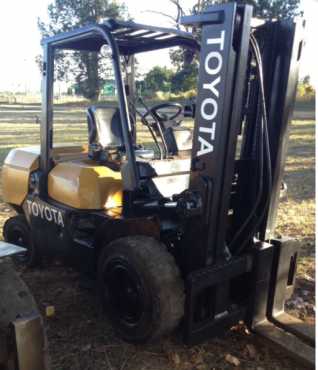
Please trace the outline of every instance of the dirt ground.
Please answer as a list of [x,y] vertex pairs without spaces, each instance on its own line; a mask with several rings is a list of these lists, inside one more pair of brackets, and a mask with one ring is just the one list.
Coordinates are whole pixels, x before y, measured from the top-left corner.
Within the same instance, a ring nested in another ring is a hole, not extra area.
[[[302,366],[263,339],[251,333],[241,324],[219,337],[208,341],[204,344],[190,348],[182,345],[180,331],[156,344],[137,346],[124,343],[115,336],[106,317],[102,311],[93,289],[84,288],[78,273],[68,267],[55,263],[42,269],[25,270],[20,273],[34,294],[40,309],[44,313],[47,306],[54,305],[56,314],[51,318],[44,318],[49,340],[52,370],[100,370],[104,369],[119,370],[176,370],[213,370],[225,369],[260,370],[305,369]],[[296,292],[286,306],[289,311],[313,325],[315,320],[315,240],[314,229],[315,207],[314,177],[315,171],[315,126],[312,113],[307,111],[302,121],[299,111],[292,126],[285,178],[288,185],[288,199],[282,202],[279,211],[277,233],[297,238],[301,242],[302,251],[298,270]],[[31,145],[39,142],[39,123],[38,125],[39,106],[0,106],[0,165],[10,149],[17,146]],[[84,142],[87,137],[85,123],[85,113],[79,108],[73,107],[69,109],[61,107],[56,111],[56,139],[62,141]],[[5,219],[14,213],[2,201],[0,188],[0,229]],[[237,367],[225,360],[227,355],[235,356],[241,362]]]

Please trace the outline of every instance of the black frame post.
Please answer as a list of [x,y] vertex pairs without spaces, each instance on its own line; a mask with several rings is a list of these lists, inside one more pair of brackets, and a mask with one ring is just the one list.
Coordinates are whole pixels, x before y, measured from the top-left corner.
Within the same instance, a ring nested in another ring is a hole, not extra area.
[[135,107],[136,103],[136,99],[135,76],[135,56],[136,55],[132,54],[125,58],[126,67],[125,86],[126,91],[127,99],[129,103],[129,115],[132,133],[133,133],[133,143],[136,144],[136,110],[132,107]]
[[[202,214],[198,229],[190,231],[196,233],[197,241],[200,245],[196,249],[201,251],[201,266],[213,264],[226,258],[225,240],[229,202],[234,169],[237,135],[240,128],[242,115],[242,106],[246,76],[247,63],[249,48],[250,25],[252,14],[252,6],[238,6],[234,3],[210,7],[204,14],[185,19],[185,23],[202,25],[202,35],[199,72],[197,105],[193,138],[191,178],[190,183],[190,190],[200,194],[203,207]],[[189,253],[192,253],[193,246],[189,244]]]
[[120,60],[120,55],[117,43],[115,41],[112,36],[111,32],[107,31],[100,27],[96,26],[95,28],[104,38],[110,47],[112,51],[112,61],[115,77],[117,87],[119,104],[120,114],[125,147],[127,155],[127,159],[129,172],[129,181],[126,182],[129,184],[129,189],[124,190],[131,191],[136,191],[139,187],[139,173],[138,168],[136,162],[135,154],[133,144],[132,126],[130,122],[128,104],[121,71]]
[[40,168],[43,175],[40,189],[42,194],[46,194],[47,192],[46,179],[51,167],[52,148],[53,138],[53,94],[54,72],[54,48],[48,44],[44,44],[44,52],[42,76],[42,112],[40,132],[41,147]]

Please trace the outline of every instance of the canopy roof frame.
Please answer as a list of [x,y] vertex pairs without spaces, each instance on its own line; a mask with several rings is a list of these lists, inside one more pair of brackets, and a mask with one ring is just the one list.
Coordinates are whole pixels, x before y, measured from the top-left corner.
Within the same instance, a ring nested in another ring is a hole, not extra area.
[[118,49],[120,55],[130,55],[138,53],[171,47],[179,46],[196,50],[200,50],[200,45],[190,33],[175,29],[152,26],[140,24],[130,21],[118,21],[111,19],[103,23],[88,25],[72,31],[66,32],[50,37],[42,39],[42,45],[48,44],[55,48],[62,49],[89,51],[99,51],[102,45],[107,43],[101,34],[104,32],[111,34],[114,41],[117,45]]

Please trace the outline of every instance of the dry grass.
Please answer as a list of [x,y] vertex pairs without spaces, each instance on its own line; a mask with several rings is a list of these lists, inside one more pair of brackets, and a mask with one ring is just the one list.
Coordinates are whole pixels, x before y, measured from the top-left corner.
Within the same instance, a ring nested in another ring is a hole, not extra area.
[[[278,215],[277,232],[281,234],[289,235],[304,241],[306,246],[307,240],[314,240],[315,204],[314,178],[315,158],[314,148],[315,134],[315,128],[314,121],[305,120],[293,121],[291,131],[289,148],[285,171],[285,177],[288,187],[288,200],[281,204]],[[31,108],[25,110],[23,114],[13,111],[11,115],[7,115],[7,121],[0,120],[0,167],[10,148],[39,144],[40,127],[38,123],[33,123],[36,115]],[[66,110],[56,112],[55,116],[54,137],[55,142],[87,143],[87,133],[85,112],[80,108],[73,107]],[[151,138],[146,128],[139,123],[138,128],[139,142],[143,142],[147,146],[151,145]],[[3,210],[7,208],[0,200],[0,226],[7,214]],[[188,121],[187,126],[192,125]]]
[[[315,126],[313,121],[294,121],[292,127],[290,138],[290,143],[285,172],[285,179],[288,185],[288,201],[282,203],[279,212],[277,231],[282,234],[286,234],[301,239],[314,238],[315,199],[314,186],[314,166],[315,168],[314,138]],[[35,123],[23,122],[0,122],[0,167],[10,148],[39,144],[39,125]],[[54,134],[54,140],[58,142],[87,143],[87,134],[85,122],[85,116],[80,116],[79,123],[68,123],[67,118],[65,115],[60,118],[55,125]],[[144,143],[150,145],[151,139],[145,127],[138,125],[139,140]],[[67,115],[77,115],[81,112],[75,109],[70,111],[69,110]]]
[[315,124],[311,121],[294,121],[292,126],[289,149],[285,169],[285,180],[288,186],[288,200],[281,203],[278,214],[277,233],[287,235],[298,239],[302,244],[302,251],[298,269],[298,275],[302,277],[307,276],[315,277],[315,178]]
[[[290,138],[290,142],[287,160],[285,170],[285,177],[288,187],[288,200],[281,204],[278,215],[277,232],[283,234],[305,241],[314,239],[315,205],[314,177],[315,159],[314,147],[315,135],[315,126],[313,121],[302,121],[293,121]],[[39,124],[31,123],[34,116],[26,111],[25,123],[20,115],[4,122],[0,120],[0,167],[10,148],[39,144],[39,139],[40,129]],[[58,112],[56,116],[56,123],[54,129],[54,138],[55,142],[87,143],[87,132],[85,115],[81,109],[73,108],[66,111],[68,112]],[[146,128],[140,124],[138,126],[138,133],[139,141],[144,143],[147,146],[151,145],[151,138]],[[0,212],[0,226],[3,219],[7,217],[6,213]],[[7,209],[1,202],[0,197],[0,210]]]

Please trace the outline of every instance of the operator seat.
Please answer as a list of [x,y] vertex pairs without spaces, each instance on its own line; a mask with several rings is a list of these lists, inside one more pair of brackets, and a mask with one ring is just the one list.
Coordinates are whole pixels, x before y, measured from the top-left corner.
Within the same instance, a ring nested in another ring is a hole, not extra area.
[[[112,150],[124,151],[125,149],[119,108],[115,107],[96,106],[92,106],[87,109],[88,135],[89,147],[88,154],[89,158],[99,161],[105,161],[108,157],[106,152]],[[135,156],[145,159],[152,159],[154,156],[154,151],[150,149],[145,149],[141,147],[135,147]]]
[[103,150],[118,149],[124,149],[124,143],[120,117],[120,113],[118,108],[92,106],[87,109],[89,151],[89,157],[92,159],[102,159],[101,157]]

